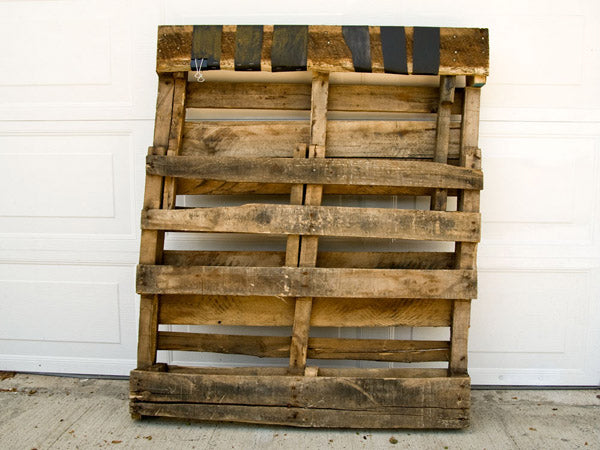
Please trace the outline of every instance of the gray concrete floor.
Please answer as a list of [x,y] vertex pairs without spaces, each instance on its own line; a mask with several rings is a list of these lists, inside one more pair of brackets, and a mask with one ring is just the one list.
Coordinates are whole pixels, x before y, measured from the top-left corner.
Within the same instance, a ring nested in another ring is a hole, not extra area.
[[128,411],[128,382],[123,380],[89,379],[20,374],[2,379],[6,374],[0,373],[0,449],[59,449],[109,447],[124,448],[191,449],[233,448],[237,449],[260,448],[350,448],[477,449],[509,449],[513,448],[550,449],[600,449],[600,390],[473,390],[472,395],[472,423],[469,429],[460,431],[374,430],[323,430],[213,423],[195,423],[162,419],[131,420]]

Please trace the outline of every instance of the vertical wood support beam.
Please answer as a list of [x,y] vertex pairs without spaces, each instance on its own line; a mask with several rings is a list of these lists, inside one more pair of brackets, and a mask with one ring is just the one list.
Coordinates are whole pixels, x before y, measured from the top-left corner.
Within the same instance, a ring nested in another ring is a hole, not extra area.
[[[140,309],[138,337],[137,368],[148,368],[156,362],[159,299],[157,295],[142,295],[140,301]],[[160,74],[159,79],[153,145],[149,150],[149,154],[160,155],[165,155],[169,145],[171,122],[173,109],[174,81],[172,74]],[[161,261],[164,238],[164,231],[142,230],[140,250],[140,264],[155,264]],[[164,178],[160,176],[147,175],[143,206],[144,210],[160,208],[162,203]]]
[[[309,157],[325,157],[327,118],[327,110],[329,83],[329,74],[317,72],[313,74],[311,98],[310,135]],[[304,373],[306,365],[308,341],[312,308],[312,298],[296,298],[295,312],[290,352],[289,372],[295,374],[300,374]],[[316,263],[318,247],[318,236],[303,236],[300,241],[299,267],[314,267]],[[314,206],[320,206],[322,198],[322,185],[306,185],[304,204]]]
[[[445,164],[447,163],[450,131],[450,122],[452,105],[454,101],[454,97],[456,82],[456,76],[440,76],[440,95],[437,119],[436,136],[436,146],[434,156],[434,161]],[[430,209],[445,211],[447,207],[447,190],[443,189],[435,189],[431,197]]]
[[[170,129],[167,156],[177,156],[180,152],[182,141],[185,118],[187,76],[187,72],[179,72],[174,74],[174,93],[171,125]],[[174,209],[176,200],[176,179],[173,177],[165,177],[163,199],[163,203],[162,207],[165,209]]]
[[[300,245],[300,235],[288,235],[286,246],[286,254],[285,265],[289,267],[297,267],[299,263]],[[302,184],[296,184],[291,187],[290,202],[291,205],[302,205],[304,202],[304,190],[305,186]],[[294,151],[293,158],[307,158],[307,144],[299,144]]]
[[[460,165],[465,167],[479,169],[481,168],[481,161],[478,147],[480,99],[480,88],[472,86],[468,78],[465,94],[462,119],[461,136]],[[451,343],[449,369],[449,375],[461,375],[467,373],[468,359],[468,332],[470,321],[470,313],[471,299],[458,299],[453,301],[451,332]],[[476,269],[477,243],[456,242],[456,269]],[[458,210],[468,212],[479,212],[480,190],[464,190],[459,193],[458,202]]]

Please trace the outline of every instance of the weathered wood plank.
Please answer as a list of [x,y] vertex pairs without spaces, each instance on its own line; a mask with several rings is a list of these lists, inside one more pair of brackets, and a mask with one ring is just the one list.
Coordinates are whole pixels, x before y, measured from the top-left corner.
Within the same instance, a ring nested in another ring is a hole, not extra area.
[[[364,298],[328,298],[316,297],[313,301],[311,320],[311,327],[374,327],[407,326],[447,327],[451,324],[452,301],[443,299],[386,299]],[[292,326],[294,316],[294,299],[287,297],[211,296],[189,295],[166,295],[161,297],[161,307],[159,313],[159,322],[164,324],[193,325],[269,326]]]
[[[446,164],[448,160],[448,152],[450,129],[450,122],[451,106],[454,100],[456,76],[440,76],[440,97],[437,120],[436,143],[434,161],[438,163]],[[430,209],[446,211],[447,207],[447,191],[438,186],[434,191],[431,197]]]
[[[310,134],[310,125],[303,121],[220,121],[216,122],[207,121],[203,122],[185,122],[182,155],[199,155],[265,157],[292,157],[293,150],[298,142],[308,142]],[[435,122],[421,121],[408,121],[334,120],[327,123],[327,157],[407,158],[422,159],[432,159],[434,155],[436,127]],[[449,158],[457,159],[459,154],[459,144],[460,136],[459,125],[452,123],[450,133]]]
[[[453,301],[451,336],[451,356],[449,366],[449,375],[466,374],[468,366],[468,331],[470,323],[470,299],[477,297],[473,296]],[[479,125],[480,88],[466,87],[461,137],[461,166],[480,168],[480,158],[476,158],[476,150],[478,143]],[[456,267],[461,268],[476,269],[477,247],[475,243],[457,242],[456,247]],[[462,211],[479,211],[479,191],[465,190],[458,195],[458,209]]]
[[[207,194],[220,195],[259,194],[290,194],[292,184],[286,184],[255,183],[237,182],[230,182],[211,180],[200,180],[177,178],[177,191],[179,195],[203,195]],[[360,186],[354,185],[323,185],[323,191],[324,195],[391,195],[414,196],[428,196],[431,192],[431,188],[380,186],[374,186],[366,185]],[[448,189],[448,196],[457,196],[456,189]]]
[[[167,157],[172,157],[177,156],[180,152],[183,134],[183,125],[185,121],[186,92],[187,78],[186,73],[174,73],[174,83],[173,106],[169,139],[169,144],[167,152]],[[164,181],[164,189],[162,207],[165,209],[171,209],[175,207],[176,195],[176,180],[172,177],[166,177]]]
[[168,266],[138,265],[137,274],[137,292],[141,294],[181,294],[301,297],[396,298],[473,298],[476,291],[476,272],[471,270],[442,270],[342,269],[302,267],[298,268],[201,266],[184,267]]
[[[309,84],[288,84],[237,82],[211,82],[209,83],[189,83],[187,89],[187,107],[192,108],[243,109],[310,110],[311,88]],[[438,107],[439,97],[439,90],[433,87],[417,86],[369,85],[333,85],[329,87],[328,111],[387,112],[422,114],[435,113]],[[463,89],[458,87],[451,110],[452,114],[462,114]]]
[[354,67],[352,59],[352,54],[344,39],[341,26],[327,26],[309,25],[307,69],[318,72],[350,71],[354,71]]
[[142,211],[142,228],[169,231],[221,232],[232,233],[279,234],[287,235],[294,234],[321,236],[334,236],[407,239],[414,240],[455,241],[478,242],[480,235],[480,213],[409,210],[397,210],[382,208],[327,207],[265,204],[248,204],[232,207],[198,208],[174,210],[154,210]]
[[[327,134],[327,113],[329,82],[329,73],[315,72],[312,77],[310,127],[310,145],[308,149],[308,158],[315,159],[321,159],[325,157],[325,147]],[[310,323],[313,300],[308,297],[296,298],[294,318],[290,348],[289,365],[290,373],[298,374],[304,373],[306,365],[308,340],[310,329]],[[298,267],[314,267],[316,263],[318,246],[318,236],[302,236],[300,242],[300,253],[298,263]],[[305,190],[304,205],[320,206],[322,198],[323,186],[319,184],[307,184]]]
[[[352,367],[338,368],[333,368],[319,367],[318,375],[323,377],[368,378],[440,378],[447,377],[447,369],[420,368],[356,368]],[[255,366],[235,367],[191,367],[167,365],[168,372],[173,373],[215,375],[256,375],[260,376],[271,375],[289,375],[287,371],[287,367],[259,367]],[[154,370],[154,367],[147,370]]]
[[371,59],[372,73],[384,73],[384,59],[382,51],[382,44],[381,31],[379,26],[369,26],[370,44]]
[[[489,53],[488,30],[475,28],[439,28],[439,65],[438,72],[442,75],[489,75]],[[300,50],[286,51],[282,53],[288,53],[287,58],[295,58],[290,65],[280,64],[274,67],[291,67],[287,70],[307,69],[330,71],[354,71],[351,53],[344,40],[340,26],[320,26],[310,25],[308,32],[308,56],[304,46],[297,46]],[[158,31],[157,72],[175,72],[190,69],[190,62],[192,43],[193,26],[161,26]],[[273,42],[273,26],[265,25],[263,37],[263,51],[261,59],[262,70],[271,70],[271,59],[281,60],[277,49],[272,57],[273,49],[283,47],[277,42]],[[409,74],[413,72],[413,28],[405,27],[407,46],[407,66]],[[302,67],[296,60],[301,60],[303,55],[305,63]],[[225,68],[234,69],[232,64]]]
[[131,372],[130,385],[132,398],[136,400],[169,403],[202,403],[226,405],[251,405],[296,407],[316,409],[332,409],[362,411],[383,411],[396,408],[434,408],[445,409],[468,408],[470,403],[469,391],[471,382],[468,377],[420,378],[385,378],[276,376],[220,375],[176,373],[135,370]]
[[[298,265],[300,250],[300,235],[288,235],[286,244],[285,263],[286,266],[295,267]],[[304,184],[294,184],[290,190],[290,204],[295,205],[302,205],[304,201]],[[294,153],[294,158],[298,159],[301,158],[306,158],[307,154],[307,144],[299,144]]]
[[[138,335],[137,364],[139,368],[147,367],[155,363],[156,357],[158,322],[158,295],[142,295],[140,299],[140,309]],[[148,151],[162,155],[166,153],[169,142],[174,95],[174,80],[172,75],[159,75],[154,136],[154,146]],[[164,238],[164,232],[159,230],[143,230],[141,235],[140,254],[139,263],[144,264],[155,264],[161,261]],[[163,176],[147,176],[143,204],[144,209],[160,207],[162,202],[163,184]]]
[[[318,359],[371,360],[375,361],[406,362],[449,361],[449,341],[432,341],[369,339],[308,338],[307,347],[307,358]],[[291,337],[281,336],[258,336],[173,332],[159,332],[158,339],[158,350],[209,352],[231,354],[242,354],[260,357],[285,358],[290,354]]]
[[[454,269],[455,254],[451,252],[318,252],[316,265],[319,267],[402,269]],[[164,265],[187,266],[208,266],[277,267],[285,265],[285,252],[267,251],[252,252],[248,251],[182,251],[168,250],[163,253],[163,260]]]
[[481,171],[434,162],[423,161],[375,160],[361,158],[345,159],[252,158],[211,156],[182,156],[174,157],[149,155],[146,159],[147,174],[234,182],[330,184],[347,185],[422,187],[432,188],[483,189],[483,175]]
[[282,425],[309,428],[356,428],[363,429],[375,428],[389,429],[396,428],[457,429],[469,427],[469,417],[467,408],[450,409],[430,408],[399,408],[383,412],[355,411],[324,409],[312,409],[289,407],[275,407],[231,405],[158,403],[136,402],[130,404],[130,413],[142,416],[164,416],[185,419]]

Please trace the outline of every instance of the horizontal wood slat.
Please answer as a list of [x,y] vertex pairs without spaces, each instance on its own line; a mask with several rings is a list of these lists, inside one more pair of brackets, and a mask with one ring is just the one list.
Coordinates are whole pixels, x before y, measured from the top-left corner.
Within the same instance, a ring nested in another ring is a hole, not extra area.
[[[366,368],[346,367],[338,368],[316,367],[318,373],[314,376],[332,377],[359,378],[438,378],[447,376],[447,369],[423,368]],[[266,376],[276,375],[285,376],[290,375],[287,367],[259,366],[227,367],[195,367],[157,364],[149,370],[166,372],[171,373],[192,374],[215,375],[251,375]]]
[[434,188],[483,189],[483,175],[481,171],[434,162],[360,159],[290,158],[258,158],[199,156],[162,156],[148,155],[146,159],[146,170],[148,174],[177,177],[243,182],[302,184],[334,184],[378,186],[401,186]]
[[131,413],[143,416],[158,416],[197,420],[270,424],[310,428],[356,428],[360,429],[415,428],[464,428],[468,426],[469,413],[467,408],[455,408],[443,409],[438,407],[424,408],[405,408],[397,407],[387,408],[383,411],[359,411],[332,409],[317,409],[298,407],[231,405],[192,403],[155,403],[139,401],[132,401],[130,408]]
[[[185,122],[184,135],[180,156],[193,156],[292,157],[297,144],[301,142],[310,142],[310,128],[309,121],[297,121],[219,121]],[[431,121],[331,120],[327,124],[327,157],[394,158],[433,159],[435,145],[436,123]],[[459,123],[451,123],[448,159],[458,159],[460,135]]]
[[[198,180],[179,178],[177,180],[177,191],[178,195],[204,195],[209,194],[216,195],[263,194],[282,194],[289,195],[292,187],[288,184],[284,184],[229,182],[210,180]],[[323,195],[390,195],[429,196],[431,192],[430,188],[399,187],[387,186],[360,186],[338,185],[323,185]],[[449,188],[448,193],[449,196],[457,196],[457,191]]]
[[[455,256],[454,252],[318,252],[316,267],[399,269],[454,269]],[[180,251],[168,250],[163,252],[163,264],[178,266],[206,266],[279,267],[285,265],[285,252],[267,251],[252,252],[238,251]]]
[[[324,338],[309,338],[307,358],[318,359],[371,360],[375,361],[406,362],[448,361],[449,355],[449,341],[408,341],[384,339],[346,339]],[[158,350],[209,352],[232,354],[241,354],[262,357],[285,358],[289,356],[291,337],[281,336],[258,336],[173,332],[158,332]]]
[[338,236],[372,238],[391,238],[419,240],[478,242],[480,237],[480,214],[476,213],[368,208],[309,206],[300,205],[249,204],[241,206],[231,207],[197,208],[177,210],[152,210],[142,211],[141,229],[149,229],[171,231],[183,231],[299,235]]
[[[263,25],[263,44],[261,62],[261,70],[275,70],[355,71],[355,67],[352,52],[340,26],[311,25],[307,27]],[[404,29],[406,46],[407,72],[414,73],[430,73],[420,71],[419,61],[432,54],[435,56],[431,73],[437,73],[441,75],[487,75],[489,70],[488,30],[476,28],[439,28],[437,32],[438,40],[421,46],[421,40],[413,27],[399,27]],[[158,30],[157,72],[189,71],[191,67],[191,59],[200,55],[191,51],[194,31],[202,26],[184,25],[186,26],[160,26]],[[236,40],[236,26],[224,25],[220,37],[222,44],[220,69],[235,69],[235,63],[231,59]],[[377,43],[363,42],[365,46],[374,45],[371,70],[379,72],[388,69],[384,60],[376,57],[383,47]],[[371,26],[367,36],[375,41],[380,34],[380,26]],[[289,34],[301,34],[301,39],[290,39]],[[400,41],[393,47],[399,52],[405,50],[398,48]],[[212,61],[213,53],[204,55]],[[217,68],[216,64],[206,68]]]
[[413,379],[384,378],[380,379],[365,378],[282,376],[272,375],[262,380],[248,375],[218,375],[141,371],[134,370],[131,374],[131,397],[137,400],[168,403],[191,402],[219,404],[249,404],[311,408],[338,409],[365,411],[397,407],[411,408],[430,407],[445,408],[468,407],[470,402],[469,396],[465,395],[470,387],[468,377],[456,377]]
[[[311,103],[311,84],[248,83],[238,82],[211,82],[207,83],[188,83],[187,88],[187,108],[227,109],[245,109],[302,110],[309,111]],[[437,87],[369,85],[329,85],[328,111],[385,112],[395,112],[419,114],[435,113],[438,109],[439,93]],[[452,106],[452,114],[462,114],[463,89],[456,89],[454,102]]]
[[[452,301],[445,299],[349,298],[330,298],[316,297],[313,301],[311,320],[311,327],[383,327],[396,326],[449,327],[451,322]],[[184,325],[270,326],[293,326],[295,299],[286,297],[180,295],[162,295],[158,321],[163,324]]]
[[168,266],[138,265],[137,274],[137,292],[141,294],[191,294],[214,295],[244,295],[293,297],[404,298],[442,298],[451,299],[476,297],[476,272],[472,270],[406,270],[384,269],[349,269],[276,267],[245,267],[199,266],[184,267]]

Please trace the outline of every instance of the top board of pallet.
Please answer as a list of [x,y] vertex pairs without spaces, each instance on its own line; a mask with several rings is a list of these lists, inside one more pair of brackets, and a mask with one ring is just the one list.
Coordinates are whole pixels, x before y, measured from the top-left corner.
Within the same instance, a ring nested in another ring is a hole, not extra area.
[[185,26],[160,26],[158,30],[157,73],[197,70],[225,70],[282,72],[291,71],[365,72],[431,75],[488,75],[489,69],[488,29],[472,28],[406,27],[398,26],[330,26],[301,25],[189,25]]

